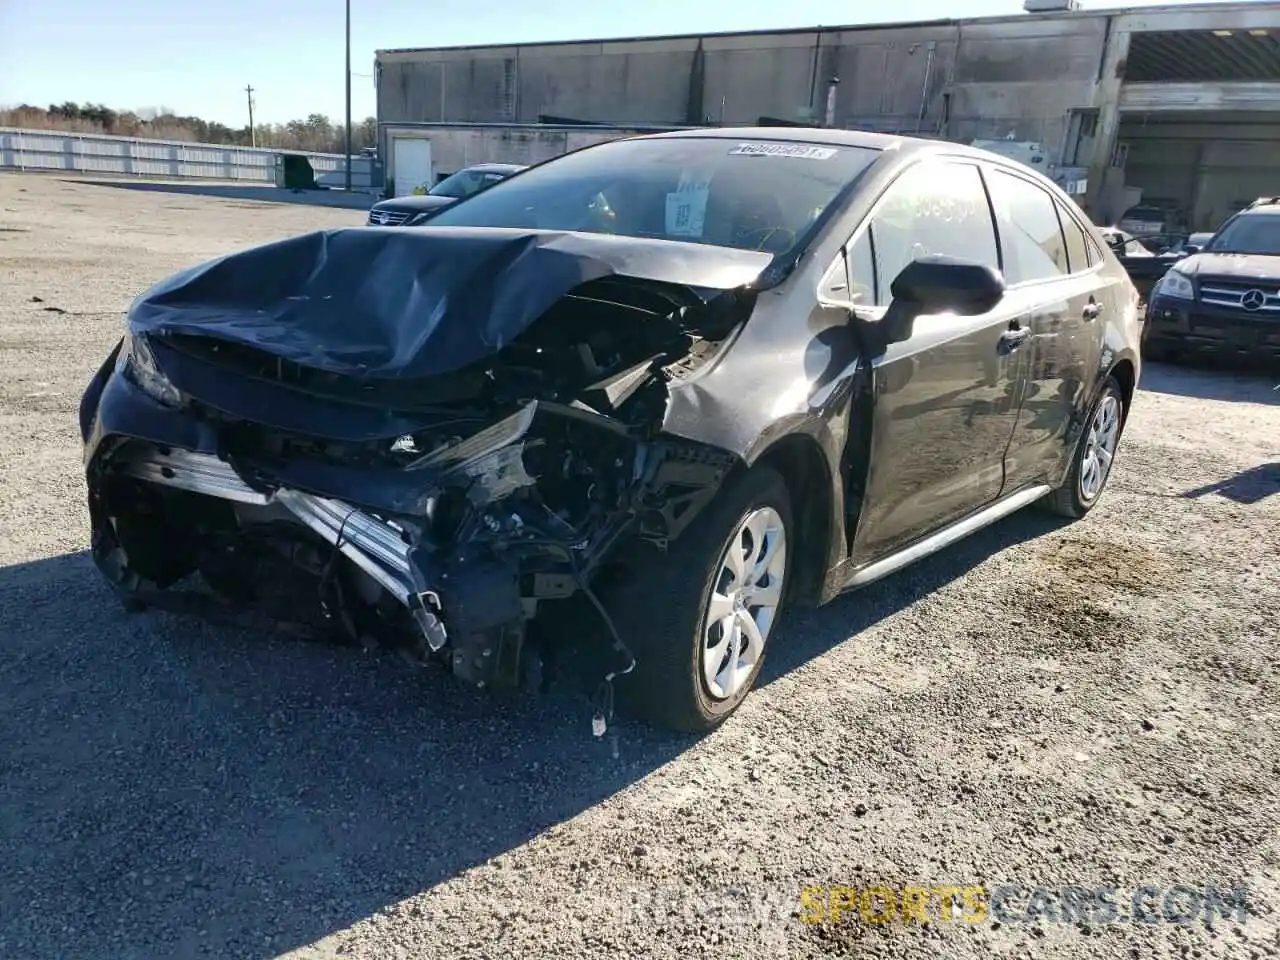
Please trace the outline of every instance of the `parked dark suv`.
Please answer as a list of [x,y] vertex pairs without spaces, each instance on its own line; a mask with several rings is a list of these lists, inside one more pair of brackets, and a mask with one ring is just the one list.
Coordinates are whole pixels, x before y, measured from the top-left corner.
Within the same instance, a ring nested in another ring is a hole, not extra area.
[[1143,337],[1144,355],[1155,359],[1207,353],[1236,357],[1251,361],[1280,362],[1280,197],[1260,199],[1229,219],[1202,250],[1177,262],[1152,289]]
[[228,601],[442,664],[461,680],[489,687],[513,685],[574,654],[600,677],[600,721],[607,719],[613,681],[637,713],[679,729],[710,730],[748,695],[784,612],[875,581],[1033,502],[1075,519],[1097,504],[1110,474],[1138,377],[1138,295],[1114,256],[1068,195],[1023,164],[959,145],[840,130],[746,128],[689,131],[603,143],[548,161],[444,210],[422,228],[329,230],[274,242],[179,273],[134,302],[125,336],[84,394],[81,415],[95,561],[130,606],[160,601],[194,573]]

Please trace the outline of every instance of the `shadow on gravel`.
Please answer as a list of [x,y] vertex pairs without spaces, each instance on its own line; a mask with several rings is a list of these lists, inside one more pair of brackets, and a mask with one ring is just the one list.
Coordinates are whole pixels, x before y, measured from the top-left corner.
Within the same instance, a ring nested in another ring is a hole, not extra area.
[[248,185],[209,183],[177,183],[158,181],[76,179],[67,182],[137,191],[199,196],[232,200],[298,204],[366,210],[376,201],[376,197],[361,193],[348,194],[344,191],[287,189],[266,185]]
[[855,638],[857,634],[963,575],[993,555],[1007,548],[1039,537],[1061,527],[1066,521],[1055,515],[1035,509],[1024,509],[938,553],[885,579],[841,597],[821,608],[792,611],[775,636],[770,637],[768,655],[756,686],[763,686],[783,676],[846,639]]
[[1262,465],[1240,472],[1225,480],[1188,491],[1182,494],[1183,498],[1194,499],[1213,493],[1220,495],[1240,504],[1247,505],[1255,504],[1280,491],[1280,462]]
[[1224,364],[1212,365],[1205,363],[1195,366],[1174,365],[1148,361],[1143,364],[1139,387],[1143,391],[1202,399],[1269,404],[1280,404],[1280,390],[1275,389],[1280,383],[1280,371],[1270,374],[1257,370],[1239,370]]
[[[590,738],[588,704],[562,684],[547,694],[495,699],[463,687],[442,672],[412,670],[391,657],[367,657],[354,649],[274,638],[157,612],[126,616],[84,553],[0,569],[0,730],[0,918],[0,956],[55,957],[270,956],[308,944],[513,849],[637,781],[690,748],[696,740],[619,722],[616,760],[610,742]],[[1026,511],[907,571],[817,611],[800,611],[774,640],[765,684],[963,573],[998,550],[1052,530],[1055,520]],[[504,857],[503,870],[524,870],[518,854]]]

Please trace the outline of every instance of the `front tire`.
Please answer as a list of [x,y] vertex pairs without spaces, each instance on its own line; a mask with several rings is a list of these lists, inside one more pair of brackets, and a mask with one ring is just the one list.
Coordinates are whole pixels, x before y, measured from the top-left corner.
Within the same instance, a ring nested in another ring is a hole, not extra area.
[[619,682],[623,707],[640,718],[681,732],[708,732],[724,721],[744,700],[759,674],[769,639],[782,612],[795,554],[790,496],[782,476],[768,467],[757,467],[730,483],[666,554],[649,557],[644,570],[609,599],[617,628],[637,659],[635,670]]
[[1046,505],[1055,513],[1071,519],[1081,519],[1098,501],[1110,476],[1126,415],[1122,392],[1119,384],[1114,377],[1108,377],[1090,412],[1084,434],[1079,441],[1071,467],[1063,484],[1047,498]]

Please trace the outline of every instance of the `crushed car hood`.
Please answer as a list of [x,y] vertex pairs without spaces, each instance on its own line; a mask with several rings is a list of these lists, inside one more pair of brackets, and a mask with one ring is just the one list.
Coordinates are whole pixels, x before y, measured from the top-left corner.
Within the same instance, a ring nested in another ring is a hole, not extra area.
[[1267,280],[1280,277],[1280,256],[1233,254],[1200,253],[1188,257],[1179,264],[1178,271],[1191,275],[1203,274],[1212,276]]
[[235,253],[174,275],[141,296],[130,309],[129,322],[132,333],[206,336],[248,345],[300,364],[336,374],[371,378],[428,377],[454,371],[500,351],[566,293],[582,283],[612,275],[680,284],[708,298],[720,292],[750,284],[772,262],[770,254],[707,245],[596,234],[491,228],[419,228],[401,231],[361,227],[317,232]]

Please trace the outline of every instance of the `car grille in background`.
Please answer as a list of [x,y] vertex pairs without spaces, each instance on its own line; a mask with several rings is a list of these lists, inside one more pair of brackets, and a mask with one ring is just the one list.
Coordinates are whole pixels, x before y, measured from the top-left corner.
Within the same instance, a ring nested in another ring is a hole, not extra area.
[[1204,277],[1199,282],[1201,302],[1209,305],[1240,309],[1261,314],[1272,315],[1280,314],[1280,287],[1275,280],[1258,281],[1236,278],[1222,278]]
[[412,211],[382,210],[375,210],[370,212],[366,225],[398,226],[405,223],[412,215]]

